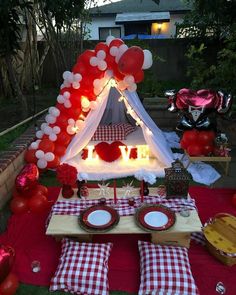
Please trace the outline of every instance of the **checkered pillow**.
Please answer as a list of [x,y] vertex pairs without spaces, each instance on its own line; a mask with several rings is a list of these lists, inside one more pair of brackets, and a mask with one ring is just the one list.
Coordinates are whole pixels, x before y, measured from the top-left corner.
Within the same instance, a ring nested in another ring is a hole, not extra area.
[[109,295],[109,288],[107,276],[108,272],[108,259],[111,251],[112,245],[111,243],[104,244],[92,243],[80,243],[76,241],[65,238],[62,242],[62,251],[57,269],[55,274],[51,281],[50,287],[50,291],[62,290],[66,292],[71,292],[75,294],[98,295]]
[[93,136],[91,140],[94,141],[108,141],[121,140],[125,140],[127,135],[131,132],[133,132],[135,128],[131,125],[127,123],[117,123],[119,124],[109,125],[104,125],[98,126],[98,127]]
[[157,245],[147,242],[139,241],[138,244],[140,255],[140,263],[141,281],[138,295],[175,295],[195,295],[199,293],[194,281],[191,271],[188,256],[188,249],[183,247],[169,246]]

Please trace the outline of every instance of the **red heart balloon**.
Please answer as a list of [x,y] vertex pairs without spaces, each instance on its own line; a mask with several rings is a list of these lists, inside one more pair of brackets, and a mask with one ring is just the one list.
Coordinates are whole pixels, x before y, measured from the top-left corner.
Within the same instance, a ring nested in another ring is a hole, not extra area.
[[177,108],[181,109],[186,108],[188,108],[188,106],[202,107],[209,108],[214,108],[218,103],[218,98],[215,92],[205,89],[199,90],[195,92],[189,89],[182,89],[177,93],[176,104]]
[[95,146],[95,150],[99,157],[103,160],[107,162],[112,162],[116,160],[121,156],[121,152],[119,148],[119,146],[123,146],[125,145],[121,142],[119,141],[115,141],[110,144],[106,142],[101,142]]
[[28,190],[33,187],[36,184],[39,177],[39,173],[38,169],[36,165],[32,163],[28,164],[27,163],[18,175],[15,180],[15,186],[18,192],[24,192]]
[[3,282],[10,272],[14,261],[15,253],[12,247],[6,246],[0,244],[0,284]]

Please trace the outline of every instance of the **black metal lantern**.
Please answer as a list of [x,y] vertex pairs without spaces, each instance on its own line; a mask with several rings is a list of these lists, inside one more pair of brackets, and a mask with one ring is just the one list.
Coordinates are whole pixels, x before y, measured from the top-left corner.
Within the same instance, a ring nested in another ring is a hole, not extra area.
[[168,198],[187,198],[188,194],[189,186],[189,182],[191,178],[190,175],[184,167],[182,163],[177,159],[172,163],[172,167],[168,168],[165,168],[165,176],[166,196]]

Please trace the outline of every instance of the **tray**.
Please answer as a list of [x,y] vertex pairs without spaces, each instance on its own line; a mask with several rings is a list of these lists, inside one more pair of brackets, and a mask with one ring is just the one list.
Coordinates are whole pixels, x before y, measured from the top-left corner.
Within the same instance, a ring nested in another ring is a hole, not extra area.
[[175,214],[172,210],[165,206],[161,205],[145,205],[138,209],[135,215],[136,223],[143,229],[147,231],[162,231],[166,230],[170,228],[174,225],[176,218],[175,219]]
[[85,230],[91,232],[102,232],[110,230],[115,227],[118,223],[120,218],[118,213],[114,208],[104,205],[95,205],[88,208],[81,213],[78,220],[79,221],[79,225]]

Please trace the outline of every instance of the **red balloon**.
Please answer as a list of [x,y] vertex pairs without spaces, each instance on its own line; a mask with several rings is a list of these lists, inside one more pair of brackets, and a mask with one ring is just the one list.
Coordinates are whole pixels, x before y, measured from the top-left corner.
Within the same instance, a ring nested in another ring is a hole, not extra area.
[[188,146],[188,143],[182,138],[180,141],[180,145],[182,149],[186,150]]
[[65,111],[58,116],[57,120],[57,124],[60,128],[65,130],[67,128],[68,124],[68,118],[69,120],[68,114],[65,114],[67,111],[65,107]]
[[55,147],[53,142],[51,140],[47,139],[43,139],[39,144],[39,145],[38,149],[44,151],[45,153],[48,152],[53,152]]
[[46,186],[39,184],[38,184],[35,189],[34,191],[36,194],[36,192],[43,195],[48,196],[48,188]]
[[71,137],[67,132],[63,131],[61,131],[57,136],[56,144],[57,143],[62,144],[66,146],[68,145],[71,139]]
[[194,144],[192,144],[188,146],[187,151],[190,156],[198,156],[202,155],[202,147],[200,145]]
[[47,208],[48,203],[47,198],[46,196],[39,193],[38,193],[34,195],[33,195],[29,201],[29,207],[31,212],[35,213],[39,213],[44,212]]
[[52,169],[56,168],[60,165],[60,161],[59,157],[55,155],[55,157],[53,161],[48,162],[47,168],[51,168]]
[[210,135],[211,134],[207,131],[200,131],[198,135],[198,140],[199,144],[204,145],[208,145],[212,144],[213,139],[212,134]]
[[28,211],[28,200],[26,198],[19,196],[14,198],[13,198],[10,203],[10,207],[11,211],[15,214],[19,214],[24,213]]
[[212,154],[214,151],[214,146],[212,145],[205,145],[203,146],[202,147],[202,151],[203,155],[207,156]]
[[95,55],[95,51],[93,50],[86,50],[79,56],[78,61],[79,62],[83,62],[85,65],[90,64],[90,60],[92,56],[93,58]]
[[113,68],[117,65],[115,61],[115,57],[114,57],[109,54],[108,53],[105,59],[105,60],[107,64],[108,69],[112,69],[113,71]]
[[24,158],[27,163],[32,163],[36,164],[38,160],[36,156],[35,157],[36,150],[34,149],[28,149],[25,153]]
[[182,138],[187,145],[190,145],[197,142],[198,136],[198,131],[194,130],[187,130],[189,131],[185,131]]
[[236,208],[236,193],[235,193],[232,198],[232,202],[235,208]]
[[118,68],[121,73],[128,75],[133,75],[141,70],[143,65],[144,59],[144,55],[143,51],[140,47],[136,46],[132,46],[122,55],[118,63]]
[[144,77],[144,72],[145,71],[141,70],[136,73],[134,75],[135,82],[138,83],[142,81],[143,81]]
[[62,157],[65,153],[67,148],[63,145],[59,145],[59,144],[55,146],[54,154],[58,156],[58,157]]
[[14,261],[15,253],[13,249],[14,248],[0,244],[0,284],[4,281],[9,274],[13,265]]
[[13,295],[15,294],[17,289],[19,285],[19,281],[17,276],[15,274],[11,273],[9,273],[9,274],[3,282],[1,283],[0,288],[0,294],[3,295]]
[[116,47],[120,47],[123,43],[124,45],[124,43],[121,39],[117,38],[115,39],[114,39],[110,42],[109,47],[110,48],[114,46]]
[[108,49],[109,49],[107,45],[105,45],[107,44],[103,42],[99,42],[95,47],[95,51],[96,53],[100,50],[102,50],[106,52],[107,53],[108,53]]

